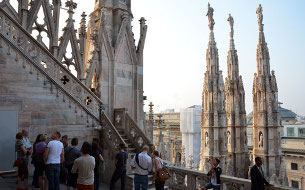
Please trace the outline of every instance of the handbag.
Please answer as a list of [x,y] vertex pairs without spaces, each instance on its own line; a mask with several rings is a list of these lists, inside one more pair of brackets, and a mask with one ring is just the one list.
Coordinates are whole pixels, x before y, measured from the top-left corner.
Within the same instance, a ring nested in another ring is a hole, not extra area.
[[157,181],[164,181],[168,180],[171,176],[167,167],[163,166],[160,170],[157,171]]
[[16,159],[18,160],[14,160],[16,161],[14,162],[13,167],[18,167],[22,166],[24,161],[20,159]]

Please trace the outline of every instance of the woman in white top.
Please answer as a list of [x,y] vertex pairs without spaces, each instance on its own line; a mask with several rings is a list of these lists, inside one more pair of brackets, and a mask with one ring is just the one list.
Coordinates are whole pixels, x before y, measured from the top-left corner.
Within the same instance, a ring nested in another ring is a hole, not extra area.
[[155,181],[155,186],[156,190],[164,190],[164,187],[165,181],[158,181],[157,176],[158,171],[162,169],[163,165],[163,161],[162,160],[159,156],[159,152],[157,151],[153,151],[152,156],[151,155],[153,162],[153,173],[154,171],[153,179],[154,183]]

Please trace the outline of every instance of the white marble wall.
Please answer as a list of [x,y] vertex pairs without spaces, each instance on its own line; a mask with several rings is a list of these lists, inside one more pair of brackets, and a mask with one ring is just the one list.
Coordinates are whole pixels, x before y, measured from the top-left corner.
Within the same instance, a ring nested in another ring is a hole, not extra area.
[[192,157],[194,161],[194,165],[193,167],[200,162],[200,158],[201,138],[201,106],[193,106],[189,108],[184,108],[180,110],[180,130],[182,134],[182,145],[185,149],[185,154],[186,162],[189,163],[189,159]]

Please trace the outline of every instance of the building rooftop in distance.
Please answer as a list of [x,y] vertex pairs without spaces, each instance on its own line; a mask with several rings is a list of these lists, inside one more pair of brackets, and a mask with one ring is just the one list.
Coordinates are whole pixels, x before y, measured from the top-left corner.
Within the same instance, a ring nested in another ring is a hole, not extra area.
[[[290,110],[282,107],[280,105],[279,109],[280,115],[282,121],[285,120],[296,120],[297,114]],[[247,117],[247,125],[252,125],[253,123],[253,112],[252,112],[248,114]]]

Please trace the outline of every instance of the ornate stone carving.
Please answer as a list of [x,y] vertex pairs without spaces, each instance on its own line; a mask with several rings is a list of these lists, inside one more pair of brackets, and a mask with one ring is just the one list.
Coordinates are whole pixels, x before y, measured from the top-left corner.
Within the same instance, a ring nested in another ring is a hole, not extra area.
[[229,131],[227,131],[227,141],[230,146],[231,142],[231,138],[232,140],[231,136],[231,132]]
[[234,25],[234,20],[232,16],[231,15],[230,13],[229,16],[227,20],[229,22],[232,34],[234,31],[233,27]]
[[205,147],[208,147],[209,141],[209,137],[208,132],[205,132]]
[[208,10],[206,16],[208,16],[209,22],[209,26],[210,30],[214,30],[213,29],[215,22],[213,18],[213,14],[214,10],[210,5],[210,3],[208,3]]
[[259,6],[256,11],[257,16],[258,20],[259,30],[262,31],[263,29],[263,22],[262,24],[263,20],[263,13],[262,15],[263,10],[261,4],[259,4]]
[[[204,84],[202,98],[202,117],[203,119],[201,129],[202,136],[201,143],[203,145],[201,148],[201,155],[200,170],[206,171],[205,166],[205,160],[216,157],[221,157],[221,163],[225,163],[225,158],[227,154],[227,149],[224,144],[227,139],[222,135],[225,133],[226,121],[225,98],[225,92],[223,79],[222,72],[219,68],[219,64],[218,51],[214,37],[213,27],[215,23],[213,18],[214,10],[208,3],[208,10],[206,16],[208,16],[209,22],[210,35],[209,40],[208,46],[206,54],[206,71],[204,75]],[[206,139],[206,131],[208,134]],[[213,145],[211,144],[208,146],[209,143],[213,143]]]
[[119,114],[118,113],[116,117],[115,121],[116,119],[116,124],[120,124],[121,120],[121,118]]
[[[226,99],[226,104],[227,122],[228,130],[226,135],[228,144],[228,152],[231,158],[231,159],[235,159],[228,164],[228,167],[233,167],[235,171],[238,170],[247,170],[248,165],[247,164],[247,146],[244,139],[247,137],[246,132],[246,117],[244,117],[245,113],[245,100],[244,98],[245,94],[243,85],[242,78],[239,74],[239,65],[237,52],[235,48],[234,39],[234,20],[230,13],[229,15],[228,21],[230,28],[230,45],[227,58],[227,67],[228,75],[226,79],[225,87]],[[246,160],[242,163],[238,163],[239,160]],[[230,173],[236,177],[237,173]],[[245,175],[241,177],[247,177],[245,173]]]
[[258,144],[260,148],[263,148],[263,133],[261,132],[259,132],[259,143]]

